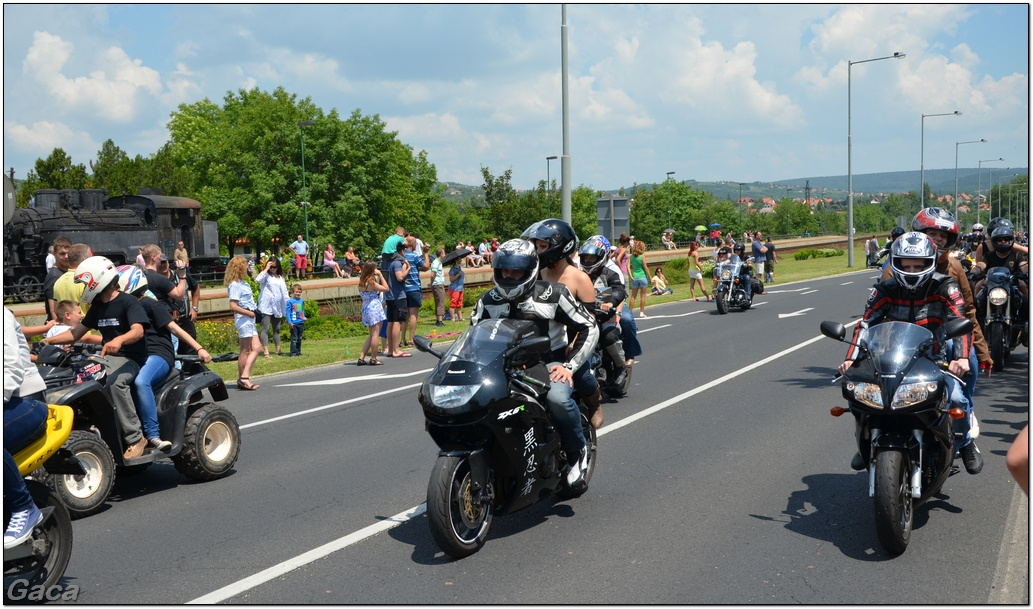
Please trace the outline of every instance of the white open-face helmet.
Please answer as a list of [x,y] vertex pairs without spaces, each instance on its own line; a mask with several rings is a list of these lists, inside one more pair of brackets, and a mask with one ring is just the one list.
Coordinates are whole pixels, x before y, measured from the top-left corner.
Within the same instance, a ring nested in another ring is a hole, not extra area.
[[94,298],[114,282],[118,284],[119,274],[113,262],[104,256],[92,256],[81,262],[75,272],[74,281],[86,285],[80,300],[86,304],[92,304]]

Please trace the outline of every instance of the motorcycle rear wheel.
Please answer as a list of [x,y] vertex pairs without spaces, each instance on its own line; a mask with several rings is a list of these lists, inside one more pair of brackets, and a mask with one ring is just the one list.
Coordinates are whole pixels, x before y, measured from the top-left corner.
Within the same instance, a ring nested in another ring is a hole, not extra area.
[[427,496],[427,512],[430,531],[433,539],[440,549],[453,558],[460,559],[477,552],[486,542],[493,516],[491,479],[487,491],[487,502],[480,503],[473,488],[468,458],[442,455],[437,458],[430,479]]
[[[11,597],[15,593],[38,590],[47,591],[60,583],[70,558],[72,547],[72,527],[70,515],[57,494],[48,486],[38,481],[26,480],[26,486],[37,507],[41,509],[48,507],[54,507],[53,514],[45,523],[36,527],[29,542],[33,545],[33,556],[4,563],[4,581],[5,603],[16,603],[35,602],[24,597]],[[5,528],[9,516],[5,508]]]
[[987,326],[985,339],[988,345],[993,364],[992,369],[995,372],[1000,372],[1004,370],[1005,360],[1007,356],[1007,352],[1005,344],[1005,331],[1004,324],[1000,322],[992,322]]
[[904,450],[881,450],[875,456],[875,483],[874,512],[877,536],[884,549],[892,555],[900,555],[907,549],[912,529],[914,516],[914,508],[910,478],[910,458]]

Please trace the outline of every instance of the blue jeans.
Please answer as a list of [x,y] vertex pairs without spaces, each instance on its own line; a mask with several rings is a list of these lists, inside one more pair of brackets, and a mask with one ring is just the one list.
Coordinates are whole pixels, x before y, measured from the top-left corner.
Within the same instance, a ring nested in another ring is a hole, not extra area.
[[621,338],[626,358],[631,359],[636,358],[642,354],[642,349],[637,338],[637,326],[631,308],[626,301],[623,308],[620,313],[621,317]]
[[296,324],[292,324],[289,326],[290,332],[290,353],[293,354],[301,355],[301,345],[304,328],[304,323],[303,322]]
[[[560,434],[561,444],[567,455],[569,464],[575,464],[578,460],[582,449],[586,444],[579,411],[575,402],[572,397],[573,387],[565,382],[559,382],[553,381],[545,399],[550,415]],[[560,362],[548,363],[547,368],[550,368]]]
[[[959,449],[969,444],[973,440],[970,436],[971,421],[970,417],[974,409],[973,395],[979,370],[977,356],[972,348],[969,359],[969,364],[970,370],[968,374],[961,378],[966,384],[962,391],[965,399],[963,406],[966,413],[965,417],[954,422],[954,432],[964,434],[958,446]],[[956,381],[948,377],[948,383],[956,384]]]
[[170,370],[168,363],[158,355],[150,355],[136,377],[133,382],[133,396],[135,400],[145,438],[150,439],[160,437],[157,415],[157,408],[154,390],[157,384],[167,376]]
[[36,436],[42,425],[46,420],[48,411],[46,403],[14,396],[4,404],[4,430],[3,434],[4,452],[4,501],[6,509],[15,512],[31,509],[33,502],[24,481],[10,453],[24,449]]
[[592,396],[598,388],[598,383],[595,376],[592,372],[589,359],[578,369],[574,371],[572,379],[574,384],[572,388],[584,397]]

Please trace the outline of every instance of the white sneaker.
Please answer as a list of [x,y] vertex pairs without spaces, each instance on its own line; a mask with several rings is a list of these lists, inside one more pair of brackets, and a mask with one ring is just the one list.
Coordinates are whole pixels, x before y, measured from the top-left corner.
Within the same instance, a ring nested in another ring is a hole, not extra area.
[[566,480],[569,487],[575,487],[583,482],[588,469],[588,446],[582,447],[580,457],[576,463],[569,469]]
[[643,312],[645,311],[640,311],[639,316],[639,318],[647,318],[647,315]]

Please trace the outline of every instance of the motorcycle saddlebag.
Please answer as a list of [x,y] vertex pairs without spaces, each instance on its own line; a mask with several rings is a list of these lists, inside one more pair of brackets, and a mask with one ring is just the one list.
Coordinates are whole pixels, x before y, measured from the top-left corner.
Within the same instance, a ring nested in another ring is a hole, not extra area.
[[764,294],[764,285],[760,280],[756,278],[752,278],[752,290],[753,294]]

